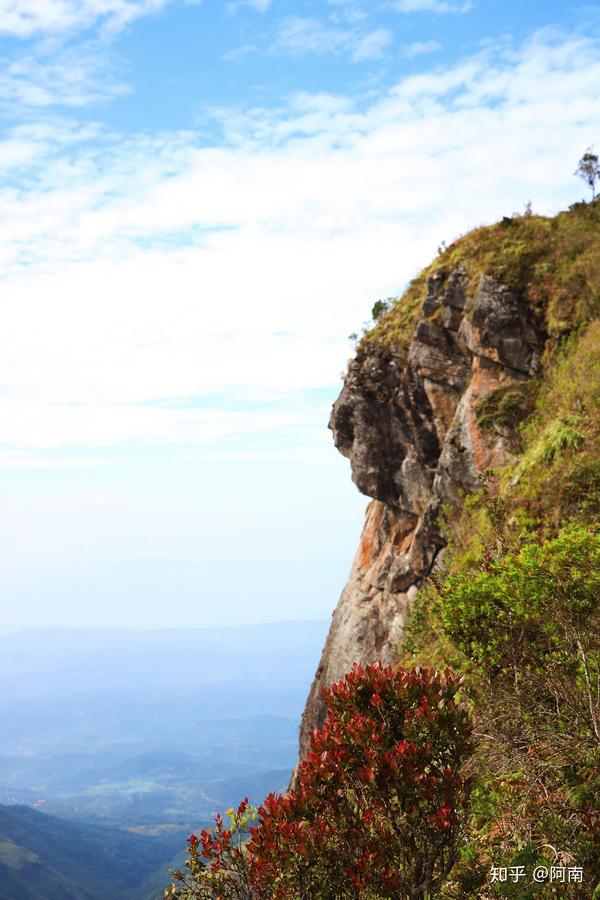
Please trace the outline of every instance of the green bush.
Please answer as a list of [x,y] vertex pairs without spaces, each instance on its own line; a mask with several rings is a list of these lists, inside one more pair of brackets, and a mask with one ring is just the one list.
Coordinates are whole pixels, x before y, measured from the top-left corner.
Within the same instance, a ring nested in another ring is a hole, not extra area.
[[[564,526],[556,536],[541,543],[530,536],[519,549],[499,554],[496,545],[483,555],[479,571],[450,575],[444,582],[438,597],[438,613],[444,632],[471,664],[468,688],[474,705],[480,739],[475,759],[476,787],[471,832],[478,835],[477,850],[481,879],[490,864],[514,865],[520,853],[547,865],[550,847],[562,858],[574,860],[586,870],[586,895],[576,886],[564,887],[564,896],[589,896],[592,886],[600,880],[600,817],[597,800],[600,795],[600,613],[600,532],[573,522]],[[474,867],[467,842],[457,877],[473,878]],[[535,894],[511,894],[507,896],[550,896],[550,887],[537,886]],[[498,885],[490,894],[503,896]]]
[[597,532],[576,524],[563,528],[557,537],[540,544],[531,538],[518,552],[490,562],[479,572],[450,576],[445,582],[441,596],[442,621],[446,632],[465,654],[490,673],[511,670],[517,665],[521,671],[543,668],[555,657],[563,659],[572,652],[584,630],[592,636],[591,619],[598,615],[598,597],[600,593],[600,537]]

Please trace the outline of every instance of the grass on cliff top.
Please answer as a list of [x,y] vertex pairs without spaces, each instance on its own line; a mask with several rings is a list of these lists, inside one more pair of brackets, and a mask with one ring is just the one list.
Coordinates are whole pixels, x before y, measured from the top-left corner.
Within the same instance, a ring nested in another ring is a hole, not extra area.
[[436,272],[447,277],[459,265],[464,265],[469,277],[469,293],[473,295],[482,274],[487,274],[505,283],[526,298],[532,311],[551,338],[557,339],[600,315],[600,202],[579,203],[553,217],[526,215],[507,218],[493,225],[476,228],[452,243],[441,253],[410,284],[407,290],[361,339],[357,351],[368,352],[379,348],[402,356],[407,349],[425,296],[427,278]]
[[402,356],[406,355],[414,329],[419,318],[426,291],[427,282],[432,266],[430,265],[411,281],[407,289],[390,308],[379,317],[374,327],[364,333],[357,347],[357,353],[367,353],[377,348]]

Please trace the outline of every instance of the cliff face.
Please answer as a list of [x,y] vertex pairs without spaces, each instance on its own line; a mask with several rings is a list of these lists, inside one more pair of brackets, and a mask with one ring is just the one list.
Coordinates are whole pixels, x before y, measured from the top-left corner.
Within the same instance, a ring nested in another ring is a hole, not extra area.
[[465,494],[477,488],[483,471],[504,464],[509,448],[510,434],[501,428],[489,432],[478,425],[477,407],[491,394],[522,384],[538,372],[545,338],[542,325],[535,320],[522,293],[486,273],[475,279],[461,262],[447,272],[436,272],[427,280],[408,350],[393,341],[363,341],[350,364],[341,394],[333,407],[330,424],[336,446],[351,461],[352,477],[359,490],[373,499],[367,509],[365,525],[347,585],[340,598],[302,720],[300,742],[301,758],[307,753],[312,730],[322,726],[326,713],[320,690],[348,673],[354,662],[394,661],[410,603],[445,545],[437,520],[444,504],[458,505]]

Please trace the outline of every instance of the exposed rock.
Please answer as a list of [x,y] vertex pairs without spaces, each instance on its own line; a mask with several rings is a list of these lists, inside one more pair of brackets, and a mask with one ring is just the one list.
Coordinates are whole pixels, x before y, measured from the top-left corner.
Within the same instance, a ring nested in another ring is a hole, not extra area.
[[354,661],[380,659],[389,664],[393,659],[401,637],[409,598],[396,586],[403,581],[398,577],[398,567],[409,566],[407,562],[417,520],[415,516],[398,512],[375,499],[369,504],[358,551],[354,560],[348,581],[334,614],[327,640],[303,717],[301,755],[306,752],[311,730],[322,726],[326,710],[320,696],[321,688],[338,680],[350,670]]
[[391,346],[366,345],[350,363],[342,392],[333,407],[330,424],[337,449],[351,461],[352,477],[359,490],[374,499],[368,508],[360,544],[348,581],[333,616],[330,631],[303,716],[300,741],[301,758],[307,752],[312,730],[322,725],[326,714],[321,689],[342,677],[355,662],[394,661],[409,606],[445,544],[436,520],[442,503],[460,503],[465,493],[477,489],[482,471],[504,464],[510,446],[508,437],[478,428],[476,407],[494,389],[526,380],[538,370],[544,337],[523,300],[502,283],[483,275],[471,297],[467,271],[459,266],[445,279],[438,273],[429,279],[421,313],[407,354],[400,357]]

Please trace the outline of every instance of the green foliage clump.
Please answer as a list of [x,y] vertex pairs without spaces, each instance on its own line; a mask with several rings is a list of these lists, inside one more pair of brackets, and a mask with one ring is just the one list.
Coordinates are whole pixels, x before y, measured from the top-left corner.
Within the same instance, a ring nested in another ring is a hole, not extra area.
[[[600,530],[591,524],[567,523],[548,539],[511,535],[503,504],[488,496],[488,530],[480,536],[479,552],[453,566],[453,574],[439,575],[417,598],[407,626],[407,639],[401,650],[402,662],[425,659],[450,660],[464,675],[463,700],[474,716],[477,747],[466,769],[474,777],[471,813],[457,865],[441,894],[448,898],[508,896],[534,898],[552,895],[552,885],[490,885],[491,866],[525,866],[530,873],[538,865],[579,865],[585,870],[584,885],[561,884],[561,897],[588,898],[600,880],[600,679]],[[479,499],[478,515],[486,505]]]
[[403,665],[430,666],[441,668],[448,666],[464,671],[465,658],[445,633],[439,614],[439,594],[437,588],[431,583],[425,583],[412,603],[403,634],[401,652]]
[[584,423],[583,416],[569,415],[551,422],[545,429],[536,443],[531,447],[525,456],[521,465],[521,471],[541,465],[550,466],[568,451],[578,450],[584,439],[584,434],[576,426]]
[[478,405],[476,412],[476,419],[480,428],[489,431],[493,430],[513,436],[517,436],[519,423],[531,412],[537,386],[534,381],[526,381],[520,384],[505,385],[490,392]]
[[[519,551],[488,562],[479,572],[448,576],[441,592],[442,621],[445,631],[466,655],[491,674],[511,672],[517,678],[528,672],[545,670],[555,663],[562,665],[568,659],[569,680],[573,675],[579,653],[577,646],[585,632],[589,640],[600,634],[600,534],[574,523],[562,529],[556,537],[541,544],[530,538]],[[600,647],[591,648],[592,657],[600,654]],[[589,627],[597,616],[596,628]]]
[[395,300],[395,298],[387,298],[386,300],[378,299],[374,304],[372,308],[371,314],[372,318],[375,322],[381,317],[381,315],[387,311]]

